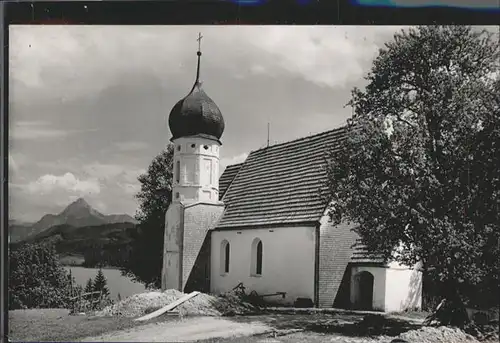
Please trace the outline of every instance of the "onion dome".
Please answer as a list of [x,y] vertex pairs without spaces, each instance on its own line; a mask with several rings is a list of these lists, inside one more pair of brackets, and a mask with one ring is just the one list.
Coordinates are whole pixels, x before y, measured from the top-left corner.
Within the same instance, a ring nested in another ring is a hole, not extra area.
[[[206,94],[202,88],[199,78],[200,72],[200,62],[201,52],[199,49],[197,53],[198,57],[196,80],[189,94],[175,104],[170,113],[169,118],[169,127],[173,137],[171,140],[181,137],[197,135],[201,135],[218,141],[222,135],[224,130],[225,124],[220,110],[213,100]],[[198,41],[202,38],[200,34]]]

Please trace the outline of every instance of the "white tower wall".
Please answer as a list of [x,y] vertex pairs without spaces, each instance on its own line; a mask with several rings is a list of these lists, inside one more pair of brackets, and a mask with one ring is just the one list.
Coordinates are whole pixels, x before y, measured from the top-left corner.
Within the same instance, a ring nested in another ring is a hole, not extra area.
[[220,142],[200,136],[189,136],[187,137],[181,137],[173,140],[174,148],[173,200],[174,203],[182,202],[184,204],[199,202],[219,203],[219,183],[218,179],[219,169],[219,158]]
[[[174,145],[173,196],[172,203],[167,211],[165,221],[164,254],[162,277],[162,289],[176,289],[182,291],[186,282],[183,278],[187,278],[189,270],[184,271],[184,260],[192,261],[187,267],[192,268],[198,251],[209,226],[205,221],[212,220],[210,216],[189,219],[197,221],[196,229],[192,228],[185,232],[185,209],[192,206],[208,206],[207,212],[214,211],[213,206],[206,203],[222,206],[222,202],[219,201],[219,152],[221,144],[217,141],[200,136],[179,137],[172,141]],[[203,233],[197,235],[197,229],[203,229]],[[185,256],[186,247],[189,253]],[[198,211],[204,212],[197,207]]]

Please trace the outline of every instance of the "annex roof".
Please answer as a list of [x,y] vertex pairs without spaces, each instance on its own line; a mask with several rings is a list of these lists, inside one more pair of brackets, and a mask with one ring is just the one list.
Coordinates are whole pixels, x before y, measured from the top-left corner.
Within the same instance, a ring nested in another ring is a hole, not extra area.
[[370,263],[383,264],[386,262],[381,254],[371,252],[367,249],[366,245],[363,244],[361,239],[357,238],[354,245],[352,249],[351,263]]

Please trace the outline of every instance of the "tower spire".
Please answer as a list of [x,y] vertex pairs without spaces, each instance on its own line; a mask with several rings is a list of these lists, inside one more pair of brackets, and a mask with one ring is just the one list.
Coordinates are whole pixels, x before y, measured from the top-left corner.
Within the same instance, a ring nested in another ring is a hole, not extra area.
[[200,31],[197,39],[198,43],[198,49],[197,54],[198,58],[197,65],[197,71],[195,84],[199,84],[200,82],[199,78],[200,74],[200,61],[202,53],[201,52],[201,39],[204,37],[200,34],[202,33]]

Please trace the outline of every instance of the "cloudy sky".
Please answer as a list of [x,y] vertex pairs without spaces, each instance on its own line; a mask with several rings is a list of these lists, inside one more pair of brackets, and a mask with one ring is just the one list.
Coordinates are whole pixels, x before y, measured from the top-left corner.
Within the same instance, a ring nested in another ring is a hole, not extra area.
[[203,33],[201,76],[205,90],[221,109],[227,126],[222,137],[221,167],[244,160],[248,153],[265,145],[267,138],[267,122],[271,127],[271,142],[282,142],[335,128],[343,124],[351,113],[351,108],[344,108],[353,86],[363,86],[363,79],[380,47],[402,28],[377,26],[354,27],[286,26],[275,27],[117,26],[10,26],[10,131],[9,178],[10,218],[34,222],[47,213],[58,213],[71,201],[83,196],[95,208],[105,213],[135,213],[137,205],[134,195],[138,189],[137,176],[145,170],[150,162],[168,143],[171,136],[167,125],[168,115],[173,105],[190,91],[195,75],[198,31]]

